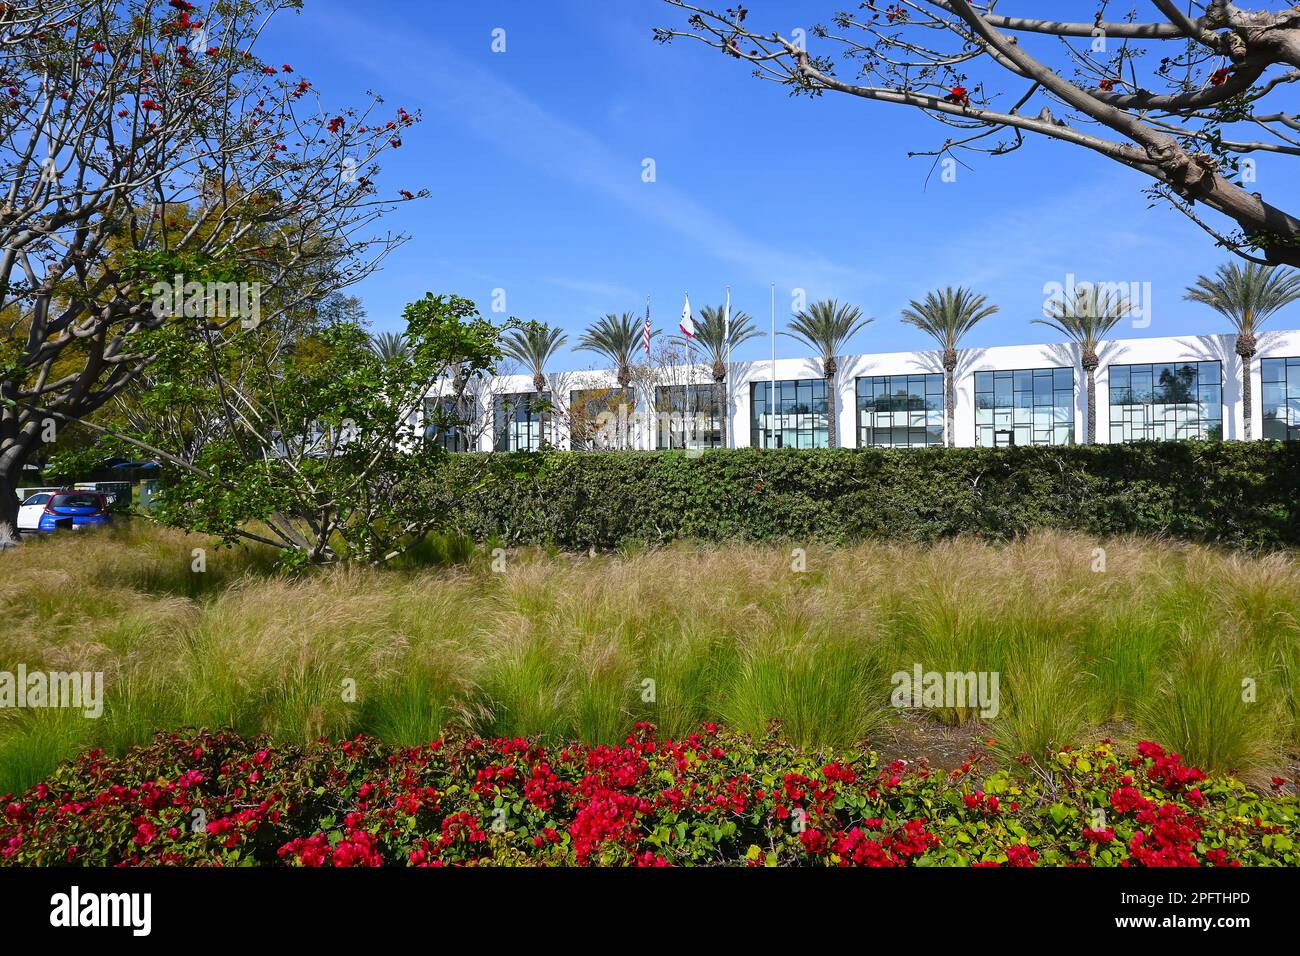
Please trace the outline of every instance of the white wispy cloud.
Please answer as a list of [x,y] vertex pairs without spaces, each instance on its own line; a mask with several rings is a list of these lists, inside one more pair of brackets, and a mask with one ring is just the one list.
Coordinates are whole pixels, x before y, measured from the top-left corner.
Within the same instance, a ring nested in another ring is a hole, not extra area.
[[641,157],[620,155],[587,131],[548,112],[518,87],[451,49],[431,35],[387,30],[350,15],[322,11],[319,15],[330,23],[330,33],[349,39],[340,54],[394,86],[415,92],[420,106],[440,114],[448,114],[501,151],[534,168],[590,189],[594,200],[612,200],[632,209],[647,221],[666,227],[691,247],[729,265],[749,278],[803,288],[862,286],[863,270],[843,265],[819,255],[791,251],[754,236],[664,180],[667,170],[658,170],[658,182],[646,183],[641,180]]
[[595,299],[603,300],[636,300],[638,293],[626,286],[597,280],[563,277],[544,277],[544,281],[559,288]]

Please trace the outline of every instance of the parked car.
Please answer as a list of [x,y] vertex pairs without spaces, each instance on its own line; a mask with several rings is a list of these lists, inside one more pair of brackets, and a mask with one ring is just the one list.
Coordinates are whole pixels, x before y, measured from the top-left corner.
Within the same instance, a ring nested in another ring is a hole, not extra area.
[[55,492],[40,492],[31,496],[20,504],[18,526],[21,532],[51,532],[66,528],[75,529],[111,523],[110,502],[106,495],[90,491],[67,490]]
[[39,530],[40,520],[44,514],[46,505],[54,493],[50,492],[40,492],[30,496],[21,502],[18,515],[18,531],[23,532],[35,532]]
[[120,458],[110,458],[100,463],[100,468],[109,471],[130,471],[145,475],[156,476],[161,470],[161,463],[155,459],[135,460]]

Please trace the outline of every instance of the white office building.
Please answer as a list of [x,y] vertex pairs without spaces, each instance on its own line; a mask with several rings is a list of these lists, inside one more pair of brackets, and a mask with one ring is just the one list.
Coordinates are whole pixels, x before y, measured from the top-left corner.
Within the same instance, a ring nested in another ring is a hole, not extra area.
[[[505,375],[475,382],[457,396],[448,382],[425,402],[425,437],[456,451],[537,450],[546,441],[562,449],[642,449],[742,447],[824,448],[830,446],[830,416],[836,423],[838,447],[915,447],[944,444],[946,427],[944,370],[937,350],[840,356],[833,389],[823,376],[820,358],[791,358],[732,363],[724,392],[706,365],[641,366],[624,389],[610,370],[551,373],[541,402],[529,375]],[[1245,437],[1240,365],[1233,334],[1109,340],[1102,345],[1096,377],[1097,442]],[[1069,343],[962,349],[955,375],[954,443],[961,447],[1085,443],[1088,392],[1078,349]],[[1253,438],[1300,439],[1300,331],[1261,332],[1252,367]]]

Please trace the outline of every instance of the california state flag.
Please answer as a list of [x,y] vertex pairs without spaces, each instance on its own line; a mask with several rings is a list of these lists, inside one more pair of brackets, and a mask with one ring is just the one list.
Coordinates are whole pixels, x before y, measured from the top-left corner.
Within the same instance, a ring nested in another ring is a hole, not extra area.
[[689,296],[687,294],[680,323],[679,324],[682,331],[688,338],[693,339],[696,337],[696,331],[695,324],[692,317],[689,301]]

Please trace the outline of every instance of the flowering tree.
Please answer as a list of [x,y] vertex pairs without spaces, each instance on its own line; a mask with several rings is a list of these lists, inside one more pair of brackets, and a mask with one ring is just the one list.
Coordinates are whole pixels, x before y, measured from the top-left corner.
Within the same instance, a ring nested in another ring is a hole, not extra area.
[[[1001,155],[1022,147],[1028,133],[1084,147],[1151,177],[1150,197],[1173,205],[1235,254],[1262,263],[1300,265],[1300,219],[1268,203],[1256,189],[1253,153],[1280,158],[1300,155],[1300,115],[1282,105],[1286,87],[1300,79],[1300,5],[1273,12],[1243,10],[1225,0],[1208,0],[1200,17],[1186,14],[1175,0],[1151,0],[1155,16],[1140,21],[1134,13],[1119,21],[1105,19],[1106,3],[1080,4],[1079,22],[995,14],[994,4],[955,0],[903,0],[893,3],[863,2],[852,12],[833,13],[830,23],[783,34],[753,26],[747,8],[710,9],[679,0],[664,1],[688,12],[686,28],[659,28],[654,35],[663,43],[682,37],[698,41],[752,67],[755,76],[791,87],[792,94],[817,96],[830,91],[921,110],[950,130],[935,150],[913,153],[953,162],[959,150]],[[1204,218],[1198,204],[1236,223],[1225,229]],[[1289,181],[1283,171],[1273,181]]]
[[328,112],[291,65],[265,62],[253,49],[271,17],[300,6],[299,0],[220,0],[203,11],[185,0],[31,0],[0,7],[0,395],[0,542],[15,534],[15,484],[25,460],[64,425],[93,414],[143,375],[156,360],[151,333],[174,326],[201,338],[209,355],[218,355],[234,332],[310,307],[368,274],[403,237],[373,231],[377,219],[399,198],[381,199],[374,184],[379,154],[400,146],[403,132],[419,118],[403,110],[381,117],[382,100],[372,95],[361,108]]
[[[300,335],[269,334],[267,327],[234,330],[215,364],[204,341],[172,327],[152,331],[152,385],[138,389],[136,426],[126,438],[90,424],[104,436],[94,455],[146,451],[168,462],[150,515],[168,525],[221,537],[270,545],[281,551],[285,564],[323,564],[343,560],[379,564],[399,556],[444,522],[453,502],[493,476],[495,464],[485,456],[477,470],[461,469],[459,483],[441,468],[446,452],[438,443],[422,441],[418,426],[423,399],[457,374],[469,385],[493,371],[500,358],[500,328],[481,316],[468,299],[429,295],[406,306],[405,350],[381,355],[364,325],[345,312],[323,315]],[[206,430],[199,442],[169,414],[176,406],[188,409],[189,422],[203,422]]]
[[156,351],[165,387],[142,398],[162,408],[180,404],[200,409],[217,430],[190,463],[173,456],[166,445],[172,432],[160,432],[152,452],[170,460],[153,514],[167,524],[232,540],[257,541],[281,550],[287,563],[384,562],[397,557],[440,525],[455,498],[491,475],[490,461],[460,486],[445,479],[440,461],[447,452],[433,442],[422,441],[416,425],[423,399],[456,371],[469,383],[493,371],[500,357],[500,329],[482,317],[467,299],[427,295],[404,310],[407,349],[391,356],[378,354],[365,327],[347,315],[330,318],[286,348],[259,330],[240,330],[227,347],[228,366],[243,369],[238,376],[204,361],[204,346],[181,337]]

